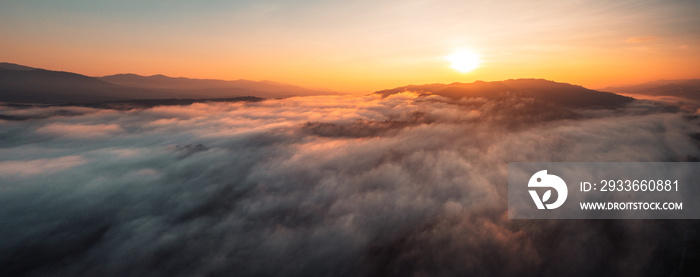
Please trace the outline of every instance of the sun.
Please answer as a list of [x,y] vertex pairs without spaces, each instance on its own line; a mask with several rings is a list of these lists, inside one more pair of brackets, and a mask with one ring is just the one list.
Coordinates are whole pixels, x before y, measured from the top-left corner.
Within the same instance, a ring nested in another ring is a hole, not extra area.
[[450,55],[445,58],[452,63],[450,67],[462,73],[466,73],[478,68],[480,63],[478,55],[470,51],[466,50],[459,50],[454,52]]

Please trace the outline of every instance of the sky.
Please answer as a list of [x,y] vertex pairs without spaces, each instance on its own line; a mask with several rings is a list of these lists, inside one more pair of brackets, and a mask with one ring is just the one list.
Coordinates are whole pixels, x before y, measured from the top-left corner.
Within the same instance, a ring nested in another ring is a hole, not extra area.
[[[134,1],[68,0],[62,1],[0,0],[0,61],[94,76],[128,73],[196,78],[266,80],[346,92],[364,93],[411,84],[492,81],[516,78],[542,78],[597,88],[665,79],[700,78],[700,1],[387,1],[383,0],[361,1]],[[446,57],[459,50],[479,55],[480,66],[472,71],[460,72],[453,69]]]

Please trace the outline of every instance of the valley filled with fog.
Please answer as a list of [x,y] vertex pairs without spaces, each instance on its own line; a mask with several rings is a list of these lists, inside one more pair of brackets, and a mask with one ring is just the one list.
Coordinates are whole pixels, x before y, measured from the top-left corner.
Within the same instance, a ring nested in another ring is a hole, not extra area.
[[696,161],[700,154],[700,122],[695,111],[660,102],[617,98],[609,107],[591,107],[508,93],[497,97],[449,97],[401,90],[360,96],[312,96],[237,102],[212,102],[117,109],[58,105],[0,105],[0,217],[3,221],[3,242],[0,246],[0,275],[59,276],[94,275],[114,276],[133,275],[165,276],[176,275],[398,276],[489,275],[560,276],[570,271],[592,276],[602,270],[611,275],[649,275],[696,270],[700,249],[690,247],[700,240],[700,225],[693,221],[631,220],[509,220],[507,214],[507,162],[525,161]]

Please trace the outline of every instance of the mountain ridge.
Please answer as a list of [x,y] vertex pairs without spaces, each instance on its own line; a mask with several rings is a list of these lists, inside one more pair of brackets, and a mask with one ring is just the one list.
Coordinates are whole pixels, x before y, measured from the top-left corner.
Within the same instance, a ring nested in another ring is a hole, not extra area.
[[[268,98],[329,94],[333,93],[269,81],[253,81],[241,79],[233,81],[210,79],[198,79],[183,77],[171,77],[161,74],[146,76],[130,73],[126,73],[97,77],[92,77],[70,72],[54,71],[8,63],[0,63],[0,101],[11,102],[46,103],[62,103],[75,102],[80,103],[142,99],[170,99],[177,98],[190,99],[223,98],[250,96]],[[500,99],[516,97],[532,98],[568,108],[588,108],[592,107],[613,108],[633,100],[633,98],[605,92],[588,89],[581,86],[542,79],[524,78],[490,82],[480,81],[469,83],[454,82],[449,84],[438,83],[418,85],[410,85],[374,92],[385,96],[406,91],[412,91],[425,94],[436,94],[455,100],[478,97],[489,99]]]
[[254,93],[258,96],[270,98],[332,94],[336,93],[325,90],[317,90],[305,88],[299,86],[269,81],[254,81],[242,79],[232,81],[213,79],[201,79],[182,77],[172,77],[161,74],[146,76],[130,73],[125,74],[118,74],[100,77],[97,79],[120,85],[134,87],[152,89],[184,91],[195,91],[207,97],[225,97],[232,94],[250,93]]
[[455,100],[469,98],[502,99],[516,97],[532,98],[542,101],[549,102],[569,108],[589,108],[593,107],[610,108],[618,107],[635,99],[624,96],[609,92],[605,92],[588,89],[582,86],[542,79],[530,78],[522,78],[488,82],[484,81],[477,81],[470,83],[458,82],[447,84],[410,85],[374,92],[385,97],[399,92],[410,91],[425,94],[433,94],[443,96]]
[[659,80],[636,85],[608,87],[603,89],[616,93],[649,95],[656,96],[669,96],[692,100],[695,101],[700,101],[700,79],[685,79],[683,80]]
[[119,74],[101,77],[93,77],[71,72],[49,70],[10,63],[2,62],[0,66],[0,102],[31,103],[67,103],[71,102],[82,103],[139,99],[163,99],[178,98],[189,99],[241,97],[250,96],[268,98],[280,98],[296,96],[330,94],[334,92],[308,89],[302,87],[268,81],[259,82],[246,80],[228,81],[212,79],[195,79],[183,77],[169,77],[161,74],[149,76],[143,76],[131,73]]

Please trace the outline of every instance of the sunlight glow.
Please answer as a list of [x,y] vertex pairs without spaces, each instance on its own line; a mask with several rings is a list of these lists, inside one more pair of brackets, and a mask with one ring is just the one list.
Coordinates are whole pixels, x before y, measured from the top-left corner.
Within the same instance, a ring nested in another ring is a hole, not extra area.
[[466,50],[460,50],[454,52],[450,55],[445,58],[452,63],[450,67],[462,73],[470,72],[478,67],[480,63],[478,55],[470,51]]

